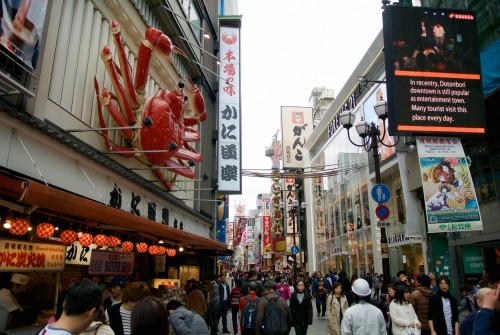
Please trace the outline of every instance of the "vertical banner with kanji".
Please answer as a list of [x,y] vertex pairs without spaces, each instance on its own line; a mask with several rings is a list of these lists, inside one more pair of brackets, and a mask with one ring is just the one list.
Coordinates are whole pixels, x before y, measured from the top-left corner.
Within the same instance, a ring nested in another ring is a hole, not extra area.
[[313,131],[312,108],[310,107],[287,107],[281,106],[281,113],[282,124],[283,168],[286,169],[303,169],[306,156],[306,150],[303,146]]
[[220,26],[220,61],[219,70],[220,76],[219,83],[218,134],[218,188],[219,192],[227,194],[241,194],[241,145],[240,80],[240,29],[235,27]]
[[264,253],[271,253],[272,251],[272,243],[271,236],[272,232],[271,227],[271,217],[269,216],[263,216],[263,229],[264,235],[263,239],[264,249]]
[[477,199],[467,160],[465,156],[461,142],[459,138],[437,137],[426,136],[417,138],[417,146],[421,169],[428,227],[428,232],[431,233],[482,230],[482,223]]

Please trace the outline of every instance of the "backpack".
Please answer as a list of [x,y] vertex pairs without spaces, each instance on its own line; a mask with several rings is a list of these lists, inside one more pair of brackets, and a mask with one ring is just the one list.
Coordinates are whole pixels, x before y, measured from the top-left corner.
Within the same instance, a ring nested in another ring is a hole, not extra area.
[[286,320],[285,315],[278,303],[278,298],[270,298],[264,297],[268,302],[265,314],[265,321],[264,328],[265,334],[270,335],[284,335],[288,334],[288,326]]
[[255,304],[259,302],[260,298],[257,297],[254,301],[250,300],[248,296],[245,296],[246,304],[244,309],[242,313],[242,319],[241,324],[243,328],[255,329],[256,323],[257,308]]

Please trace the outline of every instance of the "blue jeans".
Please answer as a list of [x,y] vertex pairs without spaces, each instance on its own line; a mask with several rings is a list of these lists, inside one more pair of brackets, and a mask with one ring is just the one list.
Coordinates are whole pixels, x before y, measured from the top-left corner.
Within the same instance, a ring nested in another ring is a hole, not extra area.
[[[227,317],[228,311],[229,305],[228,307],[227,301],[221,301],[220,306],[220,312],[219,317],[222,317],[222,329],[223,331],[227,331]],[[218,319],[219,321],[219,318]]]
[[[326,302],[327,298],[326,295],[322,297],[316,297],[316,304],[317,314],[320,314],[321,316],[325,316],[326,310]],[[322,313],[321,310],[321,306],[322,308]]]

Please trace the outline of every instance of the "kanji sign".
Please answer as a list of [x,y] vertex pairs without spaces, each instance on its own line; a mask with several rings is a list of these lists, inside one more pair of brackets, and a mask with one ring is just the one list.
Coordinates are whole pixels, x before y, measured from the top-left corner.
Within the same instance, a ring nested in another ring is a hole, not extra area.
[[65,262],[65,246],[61,245],[46,244],[9,240],[0,240],[0,271],[34,271],[63,271]]
[[119,252],[94,249],[91,254],[90,265],[88,271],[89,275],[123,275],[121,276],[131,275],[133,271],[134,255],[133,253],[125,253]]

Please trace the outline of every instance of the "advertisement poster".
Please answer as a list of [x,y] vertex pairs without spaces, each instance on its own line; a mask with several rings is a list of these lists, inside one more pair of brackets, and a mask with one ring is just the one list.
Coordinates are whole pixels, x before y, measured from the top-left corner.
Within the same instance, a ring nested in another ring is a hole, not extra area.
[[35,243],[21,241],[7,240],[2,239],[0,242],[0,271],[63,271],[65,264],[65,246],[49,244]]
[[39,45],[42,38],[44,24],[47,5],[47,0],[28,1],[16,0],[1,0],[0,15],[1,19],[0,32],[0,48],[8,50],[29,67],[35,69],[37,64],[39,49]]
[[93,249],[91,253],[89,269],[88,270],[88,275],[119,275],[124,276],[131,275],[133,271],[134,258],[134,254],[132,253],[119,252],[102,250],[97,249]]
[[421,134],[429,135],[446,133],[454,135],[461,134],[485,134],[485,122],[478,39],[476,24],[476,13],[469,11],[417,7],[389,6],[383,13],[384,49],[389,109],[389,127],[392,135]]
[[462,231],[482,230],[482,223],[478,203],[467,160],[465,156],[461,142],[459,138],[436,137],[417,137],[417,146],[422,177],[428,228],[429,233],[453,232]]

